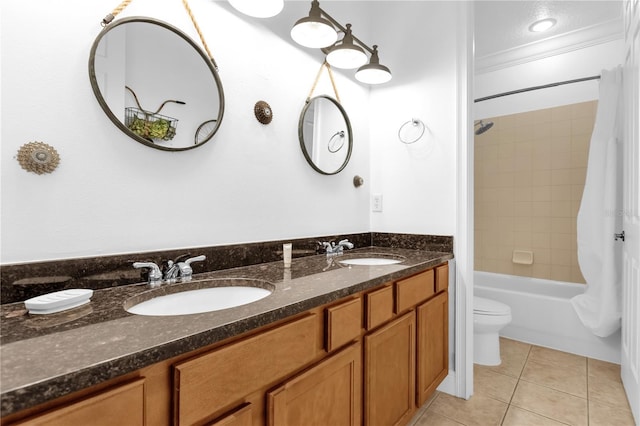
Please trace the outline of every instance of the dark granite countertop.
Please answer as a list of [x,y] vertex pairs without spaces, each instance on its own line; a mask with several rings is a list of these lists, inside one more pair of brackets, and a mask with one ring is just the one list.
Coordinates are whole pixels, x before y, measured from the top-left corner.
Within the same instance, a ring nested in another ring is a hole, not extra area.
[[[242,278],[266,280],[276,288],[268,297],[244,306],[206,313],[163,317],[134,315],[125,311],[123,306],[128,299],[149,291],[145,283],[96,290],[89,304],[61,313],[35,317],[27,313],[22,302],[1,305],[2,329],[0,347],[1,370],[0,383],[2,417],[170,358],[243,333],[386,282],[414,274],[439,264],[453,257],[451,253],[382,247],[369,247],[348,251],[341,257],[328,259],[324,254],[293,259],[291,268],[285,269],[281,261],[222,270],[195,275],[192,282],[221,278]],[[374,254],[405,257],[403,263],[380,266],[345,266],[336,261],[350,257],[365,257]]]

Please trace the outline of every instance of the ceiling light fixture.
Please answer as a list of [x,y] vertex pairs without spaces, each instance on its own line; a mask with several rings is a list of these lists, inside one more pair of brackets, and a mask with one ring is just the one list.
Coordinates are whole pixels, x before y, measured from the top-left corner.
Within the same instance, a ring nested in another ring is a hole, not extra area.
[[351,30],[351,24],[346,24],[346,31],[341,43],[337,44],[328,50],[329,52],[326,57],[328,63],[333,66],[338,68],[349,69],[357,68],[363,65],[367,62],[367,57],[363,49],[359,46],[354,44],[354,42]]
[[554,26],[557,22],[555,19],[551,18],[547,18],[535,22],[529,26],[529,31],[532,32],[542,32],[546,31]]
[[[368,84],[380,84],[391,80],[391,74],[388,67],[379,64],[377,45],[372,49],[351,33],[351,24],[347,24],[345,28],[327,13],[320,8],[318,0],[312,0],[311,9],[308,16],[297,21],[291,31],[291,35],[294,41],[305,47],[321,48],[326,55],[326,61],[334,67],[348,69],[359,68],[356,74],[358,81]],[[338,37],[336,28],[345,35],[340,42],[336,42]],[[367,51],[371,56],[370,61],[367,65]]]
[[284,0],[228,0],[230,5],[240,12],[251,17],[262,18],[267,18],[275,16],[281,12],[284,6]]
[[373,45],[373,50],[369,64],[364,65],[359,68],[355,75],[356,79],[362,83],[371,84],[381,84],[389,81],[392,77],[389,68],[383,65],[379,64],[379,61],[377,49],[378,45]]
[[315,48],[322,48],[333,45],[338,40],[338,34],[331,22],[322,17],[322,11],[319,6],[319,1],[313,0],[310,11],[308,16],[300,19],[297,21],[291,31],[291,37],[299,44],[306,47]]

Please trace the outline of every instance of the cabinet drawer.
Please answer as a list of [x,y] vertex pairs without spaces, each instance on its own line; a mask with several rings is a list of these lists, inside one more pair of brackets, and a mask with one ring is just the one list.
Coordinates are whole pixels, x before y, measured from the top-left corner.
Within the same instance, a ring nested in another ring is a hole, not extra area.
[[360,336],[362,329],[362,298],[356,298],[339,304],[326,309],[326,347],[327,351],[331,351],[355,339]]
[[106,426],[119,425],[143,426],[145,424],[144,417],[144,379],[140,379],[133,382],[119,386],[62,407],[14,424],[16,425],[33,426],[42,425],[53,426],[86,425]]
[[247,403],[236,409],[231,412],[226,414],[220,418],[217,419],[213,422],[206,425],[208,426],[253,426],[253,411],[251,403]]
[[247,395],[270,383],[295,371],[313,361],[316,354],[316,340],[319,326],[317,314],[309,314],[303,318],[225,346],[208,353],[175,365],[174,374],[174,407],[175,425],[190,425],[210,418],[240,401]]
[[430,297],[435,294],[434,269],[429,270],[405,279],[397,281],[396,286],[396,313],[400,313],[416,305],[421,302],[426,300]]
[[365,294],[366,312],[365,321],[367,330],[371,330],[376,327],[392,319],[394,314],[393,291],[393,287],[389,284],[387,287]]
[[446,290],[447,290],[448,286],[449,270],[448,264],[444,264],[436,267],[436,273],[435,284],[436,292],[440,292]]

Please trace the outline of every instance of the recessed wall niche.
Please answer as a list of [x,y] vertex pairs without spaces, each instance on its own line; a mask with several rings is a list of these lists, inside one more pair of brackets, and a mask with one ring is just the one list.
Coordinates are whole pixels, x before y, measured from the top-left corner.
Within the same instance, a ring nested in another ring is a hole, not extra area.
[[[597,101],[586,102],[528,112],[482,119],[494,123],[493,128],[475,138],[475,270],[580,283],[585,283],[577,262],[576,219],[584,189],[590,140],[595,120]],[[533,250],[534,261],[532,265],[513,264],[512,257],[514,250]]]

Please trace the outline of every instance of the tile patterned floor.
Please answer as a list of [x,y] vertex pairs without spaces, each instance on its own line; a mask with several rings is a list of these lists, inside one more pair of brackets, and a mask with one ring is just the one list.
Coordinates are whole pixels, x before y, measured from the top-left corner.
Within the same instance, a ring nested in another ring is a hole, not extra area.
[[559,425],[594,426],[631,426],[635,425],[621,382],[619,365],[588,358],[507,339],[501,338],[502,365],[494,367],[474,365],[474,395],[468,401],[438,392],[416,415],[410,426],[488,426],[493,425],[516,426],[555,426]]

